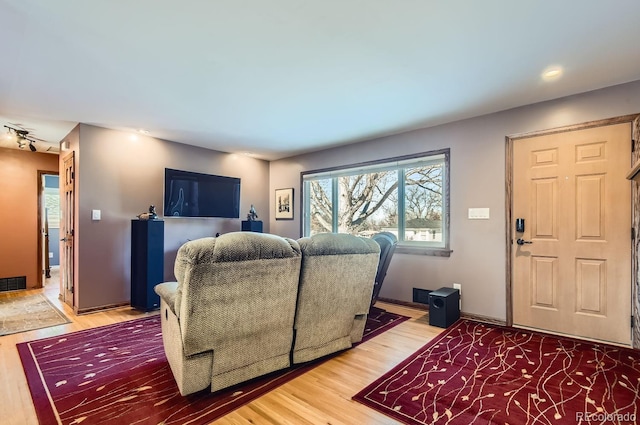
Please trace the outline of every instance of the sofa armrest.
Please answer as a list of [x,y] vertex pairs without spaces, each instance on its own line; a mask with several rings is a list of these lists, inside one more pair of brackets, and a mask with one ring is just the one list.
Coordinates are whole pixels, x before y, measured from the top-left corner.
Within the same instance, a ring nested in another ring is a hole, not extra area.
[[160,297],[170,308],[174,315],[179,316],[178,312],[176,310],[175,306],[178,293],[177,289],[178,287],[178,282],[167,282],[156,285],[154,288],[154,290]]

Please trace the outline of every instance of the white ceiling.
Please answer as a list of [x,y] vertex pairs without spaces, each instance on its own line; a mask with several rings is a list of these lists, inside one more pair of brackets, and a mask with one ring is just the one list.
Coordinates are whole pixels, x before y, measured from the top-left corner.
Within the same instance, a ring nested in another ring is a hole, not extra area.
[[[250,151],[260,158],[273,159],[470,117],[640,79],[640,1],[636,0],[430,0],[134,0],[0,0],[0,124],[17,123],[31,129],[31,135],[53,142],[59,142],[77,122],[124,130],[148,129],[154,137],[230,152]],[[564,76],[553,83],[544,83],[539,76],[548,65],[563,65]]]

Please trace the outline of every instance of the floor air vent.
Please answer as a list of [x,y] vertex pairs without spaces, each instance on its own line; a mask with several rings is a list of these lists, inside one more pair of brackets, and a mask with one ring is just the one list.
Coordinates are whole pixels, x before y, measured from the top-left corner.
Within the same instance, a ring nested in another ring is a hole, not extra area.
[[429,294],[433,291],[417,288],[413,288],[413,302],[429,305]]
[[0,292],[12,291],[17,290],[26,289],[26,276],[18,276],[20,277],[0,278]]

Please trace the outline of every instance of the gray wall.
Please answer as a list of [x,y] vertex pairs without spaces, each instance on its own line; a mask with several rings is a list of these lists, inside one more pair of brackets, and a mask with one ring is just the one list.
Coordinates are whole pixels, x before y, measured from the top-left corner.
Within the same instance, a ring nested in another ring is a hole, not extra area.
[[49,262],[49,266],[51,267],[60,265],[60,251],[59,247],[60,235],[60,228],[49,228],[48,235],[49,233],[49,245],[48,254],[44,255],[51,255]]
[[[393,258],[380,296],[411,302],[413,287],[432,289],[451,285],[455,282],[462,284],[462,311],[505,321],[506,308],[505,136],[535,131],[640,112],[640,80],[631,83],[470,119],[341,147],[272,162],[270,169],[270,209],[274,209],[273,191],[278,188],[291,187],[295,189],[295,216],[293,221],[277,221],[271,218],[271,229],[273,233],[294,238],[300,237],[300,172],[445,148],[451,148],[451,257],[444,258],[419,255],[397,254]],[[490,207],[490,220],[467,220],[468,207]]]
[[[78,150],[76,159],[78,204],[76,248],[78,254],[77,295],[77,307],[82,310],[130,301],[130,244],[131,220],[139,214],[148,210],[149,205],[154,204],[158,213],[162,215],[164,176],[164,167],[241,178],[240,219],[196,218],[165,218],[165,280],[173,280],[173,265],[177,249],[187,240],[238,230],[252,203],[265,223],[265,231],[269,231],[268,198],[269,162],[240,155],[223,153],[135,134],[135,141],[130,133],[81,124]],[[91,215],[93,209],[101,210],[101,221],[92,221]]]

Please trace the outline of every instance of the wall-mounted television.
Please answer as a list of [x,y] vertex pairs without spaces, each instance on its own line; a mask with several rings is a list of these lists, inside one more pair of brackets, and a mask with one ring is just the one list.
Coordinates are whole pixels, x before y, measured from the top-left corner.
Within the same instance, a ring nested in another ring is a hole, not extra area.
[[239,218],[240,200],[240,178],[213,175],[165,168],[164,201],[164,217],[210,217]]

